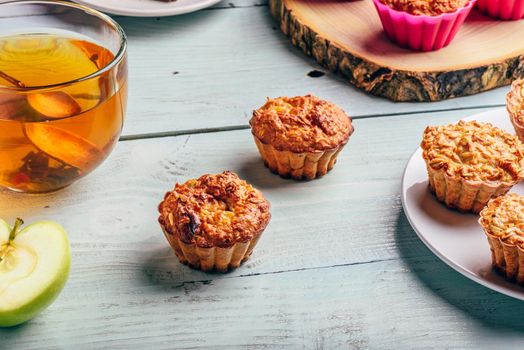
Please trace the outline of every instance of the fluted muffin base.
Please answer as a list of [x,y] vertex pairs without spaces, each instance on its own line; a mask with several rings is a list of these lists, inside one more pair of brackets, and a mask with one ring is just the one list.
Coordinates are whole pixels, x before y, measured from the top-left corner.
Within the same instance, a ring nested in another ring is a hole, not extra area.
[[468,181],[461,178],[456,178],[449,176],[442,170],[435,170],[428,166],[429,188],[433,192],[439,201],[443,202],[447,206],[463,212],[468,212],[479,213],[487,204],[489,200],[504,194],[508,192],[514,184],[503,183],[493,184],[477,181],[479,182]]
[[297,153],[289,151],[280,151],[268,144],[264,143],[255,136],[253,137],[266,166],[273,172],[285,178],[292,178],[298,180],[312,180],[326,174],[334,167],[338,155],[345,145],[345,143],[335,148],[323,151],[305,152]]
[[160,225],[165,236],[175,253],[180,262],[193,268],[207,272],[215,270],[221,272],[226,272],[238,267],[249,258],[261,235],[261,233],[246,242],[239,242],[230,247],[225,248],[217,247],[205,248],[199,247],[195,244],[188,244],[180,240],[177,235],[172,234],[168,232],[163,225]]
[[524,126],[521,125],[518,121],[515,115],[509,110],[508,110],[510,117],[511,122],[517,135],[522,142],[524,142]]
[[507,280],[516,282],[524,285],[524,251],[515,245],[505,243],[497,237],[485,232],[489,243],[492,255],[492,264],[494,268],[504,275]]

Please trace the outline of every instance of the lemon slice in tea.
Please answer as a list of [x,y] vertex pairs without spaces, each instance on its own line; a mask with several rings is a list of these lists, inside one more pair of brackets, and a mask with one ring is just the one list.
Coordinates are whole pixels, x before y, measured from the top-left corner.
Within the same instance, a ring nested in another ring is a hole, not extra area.
[[60,91],[54,91],[56,92],[38,93],[27,95],[27,100],[30,106],[37,111],[47,117],[52,118],[65,118],[81,113],[81,106],[67,93]]
[[[94,44],[72,38],[47,34],[45,35],[22,35],[11,38],[0,39],[0,70],[9,83],[18,82],[27,87],[46,86],[65,83],[86,77],[100,69],[97,59],[105,59],[101,64],[110,61],[106,56],[111,54],[107,49],[102,49]],[[66,118],[94,108],[101,101],[101,92],[98,78],[92,78],[62,87],[62,91],[40,92],[26,95],[28,102],[33,110],[50,119]],[[89,50],[82,46],[89,45]],[[91,47],[98,47],[100,52]]]
[[49,156],[66,164],[77,168],[83,171],[89,171],[102,159],[104,155],[101,149],[88,140],[68,131],[45,123],[27,123],[24,127],[25,133],[28,139],[33,143],[35,147]]

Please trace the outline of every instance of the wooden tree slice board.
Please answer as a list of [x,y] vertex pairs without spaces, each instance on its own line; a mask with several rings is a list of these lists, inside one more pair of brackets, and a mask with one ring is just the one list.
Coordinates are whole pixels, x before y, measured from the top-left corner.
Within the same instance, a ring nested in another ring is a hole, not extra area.
[[342,1],[330,0],[269,0],[271,13],[279,21],[282,31],[291,38],[293,44],[315,59],[323,66],[340,75],[356,86],[374,95],[386,97],[395,101],[434,101],[473,94],[508,84],[513,80],[524,76],[524,21],[499,21],[486,17],[474,10],[450,45],[438,51],[430,52],[414,52],[397,46],[385,36],[377,13],[371,0]]

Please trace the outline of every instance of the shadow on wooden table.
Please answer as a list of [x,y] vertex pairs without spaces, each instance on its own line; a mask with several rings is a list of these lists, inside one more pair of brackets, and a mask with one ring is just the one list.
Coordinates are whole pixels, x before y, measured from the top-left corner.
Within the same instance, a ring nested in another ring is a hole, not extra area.
[[194,284],[209,284],[213,278],[209,273],[204,273],[198,270],[193,269],[179,262],[173,251],[169,246],[150,253],[142,263],[144,280],[143,283],[146,285],[155,285],[172,289],[176,289],[189,283]]
[[266,189],[276,189],[278,188],[296,185],[297,180],[289,179],[285,179],[276,174],[272,173],[264,164],[263,160],[258,156],[249,158],[242,164],[240,166],[238,170],[238,175],[256,188],[263,191]]
[[[60,206],[67,204],[74,204],[77,199],[73,192],[77,190],[78,182],[67,187],[48,193],[24,193],[11,191],[0,187],[0,208],[1,218],[12,224],[17,216],[27,220],[27,224],[36,221],[50,219],[61,221],[50,216],[49,212]],[[92,195],[88,194],[85,198]]]
[[[170,247],[166,247],[154,251],[150,251],[141,263],[143,280],[141,281],[141,285],[154,286],[161,290],[171,290],[182,291],[186,294],[199,289],[204,286],[213,284],[214,280],[234,277],[238,277],[239,273],[238,269],[229,271],[225,273],[213,271],[211,272],[204,272],[192,268],[180,262]],[[245,268],[247,263],[243,263]]]
[[454,270],[432,254],[418,238],[409,223],[403,211],[401,211],[397,220],[395,235],[395,240],[401,257],[409,269],[422,283],[431,292],[464,313],[470,316],[484,326],[501,330],[513,330],[524,333],[524,302],[504,295],[487,288],[470,280]]

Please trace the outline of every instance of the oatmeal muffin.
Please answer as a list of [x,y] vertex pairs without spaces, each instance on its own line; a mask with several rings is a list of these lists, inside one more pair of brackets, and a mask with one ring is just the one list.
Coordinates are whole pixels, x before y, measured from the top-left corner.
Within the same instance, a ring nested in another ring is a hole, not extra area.
[[250,123],[255,142],[266,165],[272,171],[284,177],[291,177],[298,180],[303,179],[311,180],[324,175],[333,168],[339,153],[346,144],[354,130],[351,119],[342,109],[331,103],[312,95],[292,97],[281,97],[269,100],[260,108],[254,111]]
[[512,281],[516,280],[518,284],[524,284],[524,196],[511,193],[491,200],[488,204],[481,212],[479,221],[487,237],[492,254],[492,265],[499,271],[506,276],[507,279]]
[[257,242],[270,220],[269,203],[259,191],[230,171],[215,175],[204,175],[197,179],[190,180],[183,184],[176,184],[175,188],[166,194],[163,201],[159,205],[160,216],[158,220],[166,237],[180,261],[194,268],[206,271],[217,270],[223,272],[237,267],[250,256]]
[[521,141],[524,141],[524,79],[520,79],[513,82],[510,92],[506,95],[506,102],[507,110],[510,116],[511,121],[518,136]]
[[384,4],[397,11],[405,12],[414,15],[437,16],[446,13],[451,13],[466,6],[470,0],[379,0]]
[[457,124],[444,126],[430,126],[425,129],[421,146],[428,173],[430,190],[435,193],[437,198],[448,206],[466,212],[479,213],[490,199],[504,194],[514,185],[524,178],[524,157],[520,140],[516,137],[490,124],[473,121],[461,121]]

